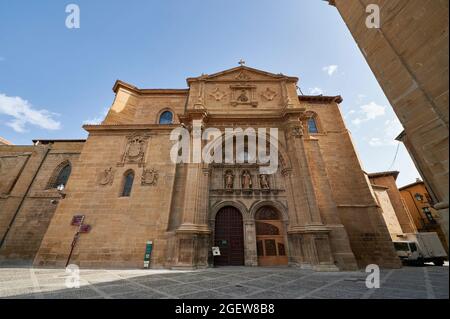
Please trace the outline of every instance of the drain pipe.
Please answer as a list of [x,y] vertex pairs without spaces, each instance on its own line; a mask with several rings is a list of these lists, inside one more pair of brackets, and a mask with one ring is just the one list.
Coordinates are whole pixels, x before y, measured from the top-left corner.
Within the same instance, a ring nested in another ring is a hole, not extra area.
[[35,173],[34,174],[32,179],[30,183],[15,212],[0,242],[0,249],[1,249],[12,226],[13,225],[18,214],[23,205],[24,202],[27,197],[36,178],[48,154],[51,149],[51,143],[46,150],[44,155]]

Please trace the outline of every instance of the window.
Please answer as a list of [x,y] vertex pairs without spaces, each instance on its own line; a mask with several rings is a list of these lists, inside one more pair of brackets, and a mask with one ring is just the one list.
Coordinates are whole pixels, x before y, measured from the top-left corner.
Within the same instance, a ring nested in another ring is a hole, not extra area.
[[429,208],[430,207],[423,207],[423,211],[425,215],[428,220],[428,221],[433,222],[435,221],[433,216]]
[[313,117],[312,117],[308,119],[308,129],[309,133],[318,133],[318,129],[316,121],[317,120]]
[[408,245],[408,243],[402,242],[394,242],[394,246],[397,252],[398,251],[409,251],[410,249]]
[[417,250],[417,245],[414,243],[409,243],[410,248],[411,252],[416,252]]
[[168,111],[164,111],[160,116],[159,120],[159,124],[172,124],[173,122],[173,116],[172,112]]
[[56,178],[52,184],[51,182],[50,188],[56,188],[60,185],[62,185],[66,186],[68,180],[71,172],[71,165],[69,164],[65,164],[59,172]]
[[125,174],[124,178],[123,189],[121,195],[123,197],[129,197],[131,193],[133,183],[134,179],[134,173],[133,171],[129,171]]

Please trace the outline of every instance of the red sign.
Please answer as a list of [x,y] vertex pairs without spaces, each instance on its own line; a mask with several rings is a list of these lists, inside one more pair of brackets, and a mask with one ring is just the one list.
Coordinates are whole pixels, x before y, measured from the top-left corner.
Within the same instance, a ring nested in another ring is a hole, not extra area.
[[76,215],[72,217],[71,225],[76,226],[80,226],[84,218],[84,215]]
[[91,226],[89,225],[81,225],[79,231],[81,233],[87,233],[91,230]]

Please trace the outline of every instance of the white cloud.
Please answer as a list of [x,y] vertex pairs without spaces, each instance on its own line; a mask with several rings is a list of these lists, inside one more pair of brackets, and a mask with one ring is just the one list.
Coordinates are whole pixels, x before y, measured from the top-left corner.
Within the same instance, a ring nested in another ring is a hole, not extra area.
[[358,94],[357,97],[357,102],[358,104],[362,102],[367,96],[363,94]]
[[394,139],[402,132],[403,128],[401,124],[397,118],[392,118],[394,119],[387,120],[384,122],[383,133],[383,137],[373,137],[369,140],[369,144],[372,146],[376,147],[383,146],[388,146],[397,145],[398,143],[399,142]]
[[344,119],[346,119],[351,115],[357,112],[355,110],[351,110],[344,115]]
[[109,110],[109,108],[104,108],[102,112],[99,116],[83,121],[83,124],[87,124],[96,125],[101,124],[101,123],[105,118]]
[[338,65],[330,65],[328,66],[324,66],[322,69],[323,71],[328,73],[329,76],[332,76],[338,69]]
[[380,138],[372,137],[369,141],[369,143],[370,145],[375,147],[378,146],[382,146],[383,144],[383,143]]
[[321,88],[317,87],[313,87],[315,88],[310,88],[309,90],[311,95],[320,95],[324,93],[324,92]]
[[360,106],[360,111],[357,113],[361,114],[361,117],[356,118],[352,120],[352,123],[356,125],[360,125],[361,123],[369,121],[381,116],[385,116],[385,112],[386,106],[383,106],[379,105],[372,101],[368,104],[367,104]]
[[17,132],[21,133],[26,131],[26,125],[29,124],[37,126],[44,129],[53,130],[57,130],[61,128],[61,123],[53,119],[56,114],[44,109],[38,110],[34,109],[29,102],[19,97],[10,97],[0,93],[0,114],[4,114],[14,118],[5,124],[9,126]]

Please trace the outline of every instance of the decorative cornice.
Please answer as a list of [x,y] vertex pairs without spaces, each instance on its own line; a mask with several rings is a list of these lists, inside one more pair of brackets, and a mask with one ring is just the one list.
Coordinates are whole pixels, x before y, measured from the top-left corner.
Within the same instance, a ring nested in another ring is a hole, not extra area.
[[137,87],[123,81],[119,80],[118,80],[114,83],[113,90],[116,94],[120,88],[124,88],[137,94],[144,95],[157,94],[174,95],[182,95],[184,96],[188,94],[189,90],[190,89],[140,89]]
[[317,103],[321,103],[325,102],[327,103],[331,103],[335,102],[335,103],[339,104],[343,102],[343,98],[340,95],[336,96],[327,96],[319,95],[315,96],[307,95],[299,95],[298,97],[299,101]]
[[107,125],[101,124],[97,125],[83,125],[83,129],[89,132],[98,131],[107,131],[114,130],[118,131],[121,130],[149,130],[170,131],[181,125],[177,124],[109,124]]

